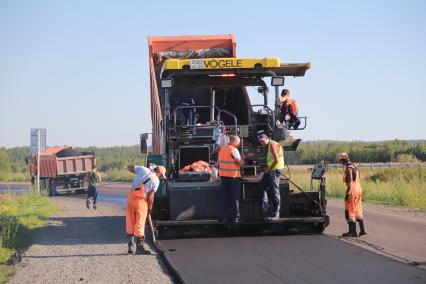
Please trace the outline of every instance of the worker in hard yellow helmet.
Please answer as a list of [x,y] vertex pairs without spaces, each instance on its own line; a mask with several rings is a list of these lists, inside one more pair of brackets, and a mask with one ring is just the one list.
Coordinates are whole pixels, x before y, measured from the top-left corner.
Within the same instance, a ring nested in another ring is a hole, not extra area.
[[128,254],[133,254],[133,238],[135,238],[136,248],[136,255],[145,254],[150,254],[150,251],[144,248],[145,234],[145,224],[147,216],[151,214],[154,200],[154,195],[160,184],[160,178],[166,178],[166,169],[162,166],[157,166],[152,170],[146,167],[134,165],[130,165],[126,168],[132,173],[136,174],[132,184],[132,188],[128,193],[128,197],[126,211],[126,230],[128,242]]
[[346,185],[345,202],[345,218],[347,222],[350,230],[346,233],[342,234],[342,236],[347,237],[357,237],[358,235],[356,229],[356,222],[360,223],[359,224],[360,230],[359,237],[366,234],[362,211],[362,189],[360,183],[360,173],[357,166],[351,162],[347,153],[340,153],[338,159],[340,163],[344,166],[344,170],[343,181]]

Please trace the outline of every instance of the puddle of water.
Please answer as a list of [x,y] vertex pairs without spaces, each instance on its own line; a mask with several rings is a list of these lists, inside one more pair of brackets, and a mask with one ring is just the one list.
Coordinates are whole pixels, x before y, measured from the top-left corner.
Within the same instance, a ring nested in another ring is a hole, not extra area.
[[29,192],[29,189],[25,188],[0,188],[0,194],[5,194],[9,193],[20,194]]
[[121,208],[125,209],[126,207],[127,197],[123,196],[111,195],[103,193],[99,193],[97,200],[102,202],[106,202],[116,204],[120,206]]

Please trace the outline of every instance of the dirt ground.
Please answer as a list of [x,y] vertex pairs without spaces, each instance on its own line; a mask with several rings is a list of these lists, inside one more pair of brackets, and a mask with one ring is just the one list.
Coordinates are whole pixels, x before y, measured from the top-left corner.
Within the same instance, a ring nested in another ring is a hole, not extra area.
[[17,272],[9,283],[158,283],[173,283],[158,255],[154,254],[149,256],[144,256],[127,255],[127,247],[124,229],[124,211],[119,205],[104,203],[99,203],[96,211],[92,209],[88,210],[85,206],[84,195],[54,197],[50,199],[59,209],[58,213],[50,219],[48,226],[37,231],[34,236],[32,245],[24,254]]

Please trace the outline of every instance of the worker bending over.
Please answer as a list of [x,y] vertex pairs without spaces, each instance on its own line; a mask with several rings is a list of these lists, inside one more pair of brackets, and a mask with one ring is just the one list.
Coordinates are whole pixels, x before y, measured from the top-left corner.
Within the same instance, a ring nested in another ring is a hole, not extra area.
[[301,123],[300,119],[298,117],[298,106],[296,102],[293,98],[290,98],[290,91],[287,89],[283,89],[281,93],[280,100],[280,119],[281,123],[293,128],[294,129],[298,129],[298,128]]
[[218,156],[219,176],[220,174],[223,193],[220,199],[220,213],[219,222],[224,222],[226,219],[229,200],[231,201],[233,223],[240,223],[239,201],[241,188],[241,175],[240,168],[243,163],[240,153],[237,148],[240,144],[240,138],[235,135],[231,135],[229,144],[220,148]]
[[280,214],[280,195],[279,184],[281,175],[284,169],[284,158],[283,149],[280,144],[275,141],[271,140],[266,134],[259,134],[257,138],[260,144],[268,147],[267,151],[267,155],[266,159],[267,165],[264,171],[263,176],[259,184],[259,190],[262,197],[267,196],[272,197],[272,202],[270,202],[268,219],[273,220],[279,220]]
[[136,174],[132,184],[132,188],[128,193],[128,197],[126,211],[126,230],[128,242],[128,254],[133,254],[133,239],[135,236],[136,250],[136,255],[145,254],[150,254],[150,251],[144,248],[145,234],[145,224],[148,213],[150,216],[153,205],[155,193],[159,186],[160,182],[159,178],[165,178],[166,170],[164,166],[158,166],[153,170],[142,166],[130,165],[126,168],[132,173]]
[[360,183],[360,174],[358,168],[355,164],[351,163],[349,157],[347,153],[339,153],[339,162],[344,166],[344,170],[343,181],[346,185],[347,190],[345,196],[345,218],[347,222],[349,227],[349,231],[347,233],[343,233],[342,236],[347,237],[357,237],[358,235],[356,229],[356,220],[359,224],[360,230],[359,237],[366,234],[363,217],[362,210],[362,189]]

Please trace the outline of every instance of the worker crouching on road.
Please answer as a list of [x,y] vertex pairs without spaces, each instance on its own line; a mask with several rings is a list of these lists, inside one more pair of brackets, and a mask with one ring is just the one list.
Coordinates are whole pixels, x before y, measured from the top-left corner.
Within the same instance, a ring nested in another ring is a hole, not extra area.
[[218,155],[219,175],[220,175],[223,192],[220,199],[220,213],[219,222],[224,222],[226,219],[229,200],[231,201],[232,212],[233,216],[233,223],[240,223],[239,201],[241,188],[241,175],[240,168],[243,163],[241,156],[237,148],[240,144],[240,137],[232,135],[229,144],[220,148]]
[[360,230],[359,237],[366,234],[363,217],[362,210],[362,189],[360,183],[360,174],[358,168],[355,164],[351,163],[349,157],[347,153],[340,153],[338,159],[340,163],[344,166],[344,170],[343,181],[346,185],[347,188],[345,196],[345,218],[348,224],[349,228],[349,232],[341,234],[344,237],[357,237],[358,235],[356,229],[356,221],[359,222]]
[[259,192],[261,193],[262,205],[266,202],[263,200],[266,195],[272,197],[272,202],[270,202],[269,211],[269,220],[279,220],[280,214],[280,195],[279,184],[281,175],[284,169],[284,158],[283,149],[280,144],[275,141],[271,140],[266,134],[259,134],[257,138],[260,144],[268,147],[266,161],[267,159],[267,165],[264,171],[263,176],[260,182],[259,187]]
[[159,186],[160,182],[159,178],[166,178],[166,169],[162,166],[158,166],[153,170],[142,166],[130,165],[126,168],[131,172],[136,174],[132,184],[132,189],[129,191],[126,210],[126,230],[128,242],[128,254],[133,254],[133,238],[135,238],[136,248],[136,255],[145,254],[150,254],[150,251],[144,248],[145,234],[145,224],[147,216],[150,215],[153,205],[155,193]]
[[97,201],[98,189],[99,183],[103,181],[102,180],[100,174],[97,170],[97,168],[95,164],[94,166],[93,164],[91,173],[89,174],[88,181],[89,185],[88,186],[88,191],[87,193],[86,206],[88,210],[90,207],[90,198],[93,198],[93,209],[96,210],[97,208]]

